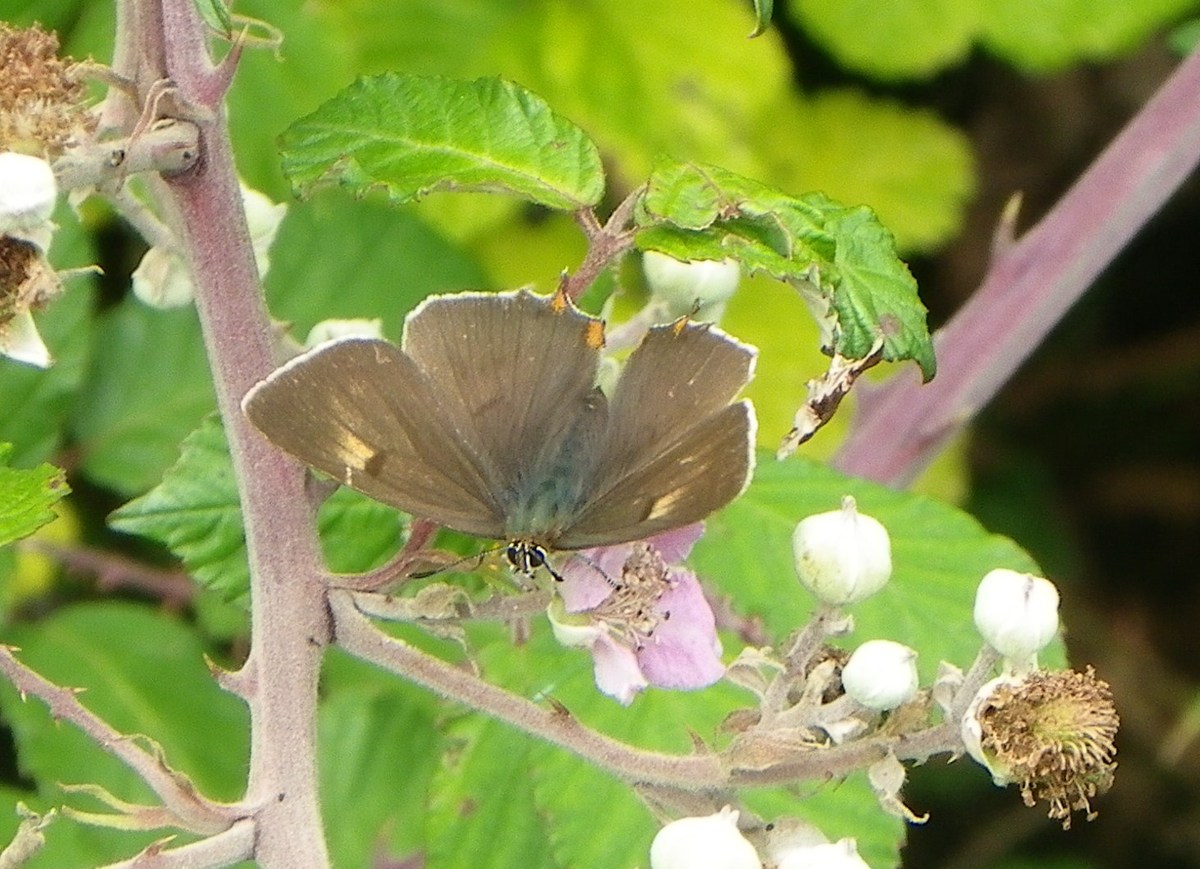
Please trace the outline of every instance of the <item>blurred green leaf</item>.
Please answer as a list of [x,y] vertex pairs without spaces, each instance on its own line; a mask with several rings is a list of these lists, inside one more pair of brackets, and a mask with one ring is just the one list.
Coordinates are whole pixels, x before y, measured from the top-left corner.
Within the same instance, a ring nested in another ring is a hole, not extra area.
[[[249,589],[249,576],[239,498],[224,433],[216,417],[212,416],[184,440],[181,457],[153,490],[118,509],[110,516],[110,525],[117,530],[146,536],[167,545],[183,562],[186,569],[200,583],[229,600],[245,602]],[[347,489],[340,489],[323,504],[317,518],[331,569],[348,572],[364,570],[381,563],[401,543],[403,526],[398,512]]]
[[[972,623],[975,589],[986,572],[999,566],[1038,574],[1038,565],[1010,539],[988,533],[976,520],[956,508],[919,495],[895,491],[867,481],[846,477],[827,467],[795,458],[784,462],[761,458],[748,493],[708,520],[706,535],[696,545],[691,561],[702,575],[726,584],[740,611],[762,617],[769,631],[780,639],[809,619],[814,602],[795,577],[790,539],[795,525],[807,515],[838,509],[843,495],[854,495],[860,511],[876,518],[888,529],[892,544],[893,576],[882,592],[852,608],[856,629],[847,642],[855,644],[873,638],[890,638],[919,650],[918,665],[925,683],[931,679],[940,660],[968,667],[982,643]],[[1061,648],[1048,657],[1061,661]]]
[[508,869],[517,865],[548,869],[562,865],[553,860],[544,821],[534,808],[531,768],[544,754],[546,748],[503,724],[479,715],[461,718],[446,730],[450,748],[431,782],[429,811],[426,819],[427,865],[441,869]]
[[895,102],[874,98],[853,89],[825,90],[799,99],[780,100],[760,115],[754,128],[768,175],[775,185],[787,190],[820,191],[839,202],[868,205],[895,236],[901,251],[933,251],[960,230],[964,213],[976,186],[971,145],[967,138],[933,113]]
[[464,77],[499,74],[534,91],[597,140],[626,190],[647,174],[655,156],[666,149],[693,158],[724,162],[741,171],[757,172],[760,168],[744,131],[759,108],[772,102],[789,88],[790,72],[781,38],[773,30],[752,41],[742,37],[757,24],[751,5],[720,0],[607,0],[603,3],[569,4],[515,0],[407,0],[383,5],[369,0],[325,0],[322,10],[347,43],[357,46],[367,71],[399,70]]
[[755,26],[749,35],[751,38],[759,36],[767,30],[771,22],[774,4],[773,0],[754,0]]
[[226,37],[232,36],[233,22],[230,13],[223,0],[194,0],[195,6],[205,24],[215,32]]
[[893,238],[866,206],[848,208],[818,193],[795,197],[717,167],[663,160],[655,172],[639,209],[637,246],[685,259],[738,259],[750,271],[762,271],[819,297],[819,305],[833,315],[823,326],[831,331],[825,342],[836,352],[853,360],[868,357],[877,338],[882,338],[884,360],[917,360],[927,381],[934,375],[935,363],[922,305],[907,266],[897,258]]
[[[95,278],[90,275],[69,277],[64,286],[64,291],[44,309],[34,313],[34,321],[54,360],[54,365],[44,370],[0,356],[0,440],[14,444],[12,463],[17,466],[29,466],[50,458],[63,442],[65,422],[88,369],[92,324],[89,317],[94,295]],[[63,225],[51,249],[50,264],[59,269],[85,265],[95,260],[90,241],[64,206],[54,215]]]
[[884,4],[864,0],[798,0],[787,8],[792,20],[847,68],[884,80],[925,79],[963,60],[976,41],[1017,67],[1044,73],[1084,60],[1108,58],[1132,49],[1154,32],[1171,24],[1195,5],[1194,0],[1146,0],[1134,3],[1123,0],[896,0]]
[[283,136],[283,166],[290,179],[301,191],[332,180],[360,193],[381,186],[399,203],[439,190],[485,191],[519,195],[546,207],[573,211],[598,202],[605,186],[597,148],[578,127],[552,111],[543,100],[519,86],[498,78],[462,81],[433,76],[383,75],[359,80],[312,114],[294,123]]
[[178,457],[180,443],[216,405],[198,318],[192,307],[162,311],[149,308],[130,296],[98,318],[92,363],[73,416],[74,434],[80,446],[82,471],[94,481],[125,495],[146,491],[160,479],[163,471]]
[[1171,32],[1169,41],[1171,48],[1181,57],[1189,54],[1200,45],[1200,18],[1194,18],[1181,24]]
[[1037,72],[1058,70],[1078,61],[1108,58],[1132,50],[1155,31],[1174,22],[1186,11],[1196,9],[1195,0],[1048,0],[977,0],[979,17],[980,40],[987,49],[1016,65]]
[[[81,467],[89,479],[129,496],[149,490],[178,456],[180,442],[215,408],[215,399],[198,319],[193,308],[157,311],[129,297],[98,319],[92,365],[74,412],[73,425],[82,456]],[[379,317],[397,338],[404,314],[429,292],[482,285],[482,272],[460,251],[410,213],[394,211],[378,203],[355,202],[332,191],[307,202],[292,203],[273,246],[266,284],[273,313],[301,328],[300,339],[319,320],[334,317]]]
[[[19,659],[56,684],[87,689],[80,697],[84,705],[122,733],[143,735],[162,746],[167,764],[192,778],[206,796],[224,800],[236,798],[243,789],[248,750],[248,716],[243,702],[216,686],[204,662],[204,652],[190,631],[176,620],[135,605],[111,602],[76,605],[37,623],[14,626],[6,631],[5,641],[20,646]],[[38,698],[23,701],[7,682],[0,689],[0,707],[13,732],[20,771],[35,782],[42,800],[62,800],[57,783],[95,783],[126,800],[149,802],[155,798],[137,776],[72,725],[55,721]],[[97,865],[131,855],[162,833],[129,834],[90,830],[80,836],[95,849],[85,863],[39,863],[43,865]],[[68,802],[90,810],[98,808],[84,797],[69,797]],[[55,826],[72,827],[73,823],[60,819]],[[59,834],[52,833],[51,846]]]
[[432,697],[388,674],[358,662],[334,664],[343,675],[340,679],[322,678],[325,693],[319,716],[319,764],[324,822],[334,866],[350,869],[379,863],[386,840],[388,856],[402,857],[424,849],[423,824],[429,780],[437,766],[442,741],[434,722],[438,707]]
[[271,266],[265,280],[272,315],[293,325],[293,332],[301,341],[316,322],[332,318],[380,318],[386,335],[399,339],[405,314],[429,293],[485,288],[484,272],[459,248],[441,236],[409,209],[397,209],[373,200],[355,200],[343,192],[330,190],[318,193],[308,200],[292,203],[271,251]]
[[963,0],[891,0],[883,4],[871,0],[799,0],[788,5],[787,10],[792,20],[847,68],[883,79],[924,78],[965,58],[976,29],[978,17],[977,3]]
[[240,175],[253,187],[279,200],[291,193],[279,164],[278,137],[295,119],[311,112],[354,78],[356,71],[350,47],[345,39],[331,38],[328,23],[313,13],[311,3],[281,3],[276,0],[238,0],[234,5],[238,15],[262,20],[283,34],[283,47],[276,51],[248,47],[241,55],[228,97],[230,128]]
[[0,443],[0,547],[29,535],[55,519],[54,505],[69,492],[62,470],[47,464],[43,464],[31,470],[14,469],[9,466],[9,458],[12,451],[12,444]]

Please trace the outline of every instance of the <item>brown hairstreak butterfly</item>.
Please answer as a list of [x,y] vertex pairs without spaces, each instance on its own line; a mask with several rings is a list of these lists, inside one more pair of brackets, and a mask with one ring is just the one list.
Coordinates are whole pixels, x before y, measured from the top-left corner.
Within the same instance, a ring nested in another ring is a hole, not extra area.
[[731,403],[752,375],[756,351],[708,325],[686,322],[652,328],[630,357],[610,397],[596,386],[604,323],[578,311],[564,296],[541,297],[524,290],[504,293],[467,293],[429,297],[407,316],[401,348],[377,339],[345,338],[323,344],[284,365],[249,391],[242,405],[249,418],[275,445],[307,464],[374,499],[468,534],[510,541],[509,558],[521,570],[545,563],[545,549],[575,550],[636,540],[698,521],[728,503],[746,487],[753,468],[755,416],[748,400]]

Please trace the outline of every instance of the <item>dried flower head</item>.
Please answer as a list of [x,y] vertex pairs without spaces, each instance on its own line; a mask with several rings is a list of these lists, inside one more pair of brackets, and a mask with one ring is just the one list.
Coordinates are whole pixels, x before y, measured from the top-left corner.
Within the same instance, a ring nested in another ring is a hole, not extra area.
[[973,711],[981,730],[981,749],[994,773],[1019,785],[1025,804],[1031,807],[1040,801],[1049,804],[1049,816],[1062,822],[1064,829],[1069,829],[1071,811],[1084,810],[1089,821],[1096,816],[1089,800],[1112,787],[1116,765],[1114,740],[1119,724],[1109,685],[1096,677],[1092,667],[1083,673],[1072,671],[1036,672],[1017,680],[1001,680]]
[[33,322],[32,311],[42,307],[62,290],[61,281],[35,244],[9,236],[0,236],[0,355],[41,367],[48,367],[53,361]]
[[0,22],[0,113],[0,150],[10,150],[47,158],[58,156],[70,144],[86,136],[95,128],[95,122],[84,103],[86,92],[84,85],[71,74],[75,61],[58,57],[58,41],[56,35],[35,26],[26,29],[16,28]]

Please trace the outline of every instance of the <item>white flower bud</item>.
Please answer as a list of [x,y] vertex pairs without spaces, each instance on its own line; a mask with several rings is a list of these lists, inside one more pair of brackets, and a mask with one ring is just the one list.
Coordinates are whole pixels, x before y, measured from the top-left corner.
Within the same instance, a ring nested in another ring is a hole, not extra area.
[[754,848],[737,829],[738,812],[727,806],[712,816],[682,818],[664,826],[655,837],[650,849],[650,869],[762,869],[762,864]]
[[190,274],[183,260],[178,255],[158,246],[148,249],[132,276],[132,288],[136,297],[144,303],[154,308],[167,309],[184,306],[192,301],[194,292]]
[[55,207],[58,192],[56,180],[49,163],[42,159],[28,155],[14,152],[0,152],[0,233],[26,239],[26,233],[42,228],[49,220]]
[[778,863],[777,869],[869,869],[868,865],[859,855],[857,851],[856,840],[852,838],[845,838],[834,843],[820,844],[792,850],[785,854]]
[[858,602],[879,591],[889,580],[892,568],[889,537],[885,528],[874,518],[858,513],[854,499],[847,495],[840,510],[809,516],[798,524],[793,535],[793,548],[796,571],[801,582],[821,600],[834,606]]
[[287,212],[287,203],[276,204],[266,195],[242,184],[241,190],[248,228],[259,274],[265,276],[269,268],[269,251],[277,234],[280,225]]
[[912,699],[918,690],[918,677],[916,663],[917,653],[911,648],[889,640],[871,640],[862,644],[853,652],[842,671],[842,682],[847,694],[865,707],[880,711],[893,709]]
[[647,250],[643,255],[643,267],[653,298],[664,304],[671,317],[695,315],[697,319],[712,321],[720,318],[725,302],[734,294],[740,280],[740,267],[736,260],[710,261],[681,261],[665,254]]
[[[181,257],[173,251],[157,245],[147,251],[132,277],[132,288],[136,297],[149,306],[162,309],[179,307],[190,303],[194,297],[194,287],[189,269]],[[256,266],[260,277],[265,276],[269,267],[269,250],[287,209],[286,204],[275,204],[267,196],[244,185],[240,188]]]
[[310,349],[329,341],[349,336],[382,339],[382,321],[377,318],[370,319],[364,318],[353,318],[351,319],[330,319],[321,321],[314,325],[310,331],[305,341],[305,348]]
[[1025,667],[1030,659],[1054,638],[1059,625],[1058,614],[1059,595],[1054,585],[1047,579],[1007,569],[997,569],[989,572],[979,584],[974,609],[974,621],[981,635],[990,646],[1020,667]]

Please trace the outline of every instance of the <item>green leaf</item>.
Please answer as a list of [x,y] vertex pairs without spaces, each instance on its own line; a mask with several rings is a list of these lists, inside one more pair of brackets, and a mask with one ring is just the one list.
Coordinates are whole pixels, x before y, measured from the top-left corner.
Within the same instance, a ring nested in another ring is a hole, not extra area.
[[99,319],[89,376],[75,409],[72,426],[82,454],[81,469],[94,481],[125,495],[143,492],[153,486],[177,456],[180,443],[216,405],[199,323],[195,309],[154,310],[129,297]]
[[233,26],[233,21],[228,8],[222,0],[194,0],[196,9],[207,26],[215,32],[226,37],[232,36]]
[[847,68],[882,79],[924,78],[965,58],[971,45],[978,19],[978,3],[961,0],[891,0],[883,4],[871,0],[799,0],[788,5],[788,13],[792,20]]
[[[334,865],[348,869],[380,863],[382,857],[381,840],[388,839],[388,855],[401,858],[424,849],[423,822],[428,784],[438,764],[441,746],[436,726],[437,705],[430,696],[388,674],[355,662],[349,662],[331,662],[321,682],[325,695],[319,713],[319,764],[324,824]],[[341,677],[329,678],[330,669],[338,670]]]
[[[229,600],[245,601],[250,587],[242,518],[235,478],[222,428],[214,415],[185,439],[179,459],[167,472],[161,484],[112,513],[109,524],[117,530],[147,536],[168,546],[197,581]],[[331,569],[347,572],[365,570],[381,562],[394,551],[402,538],[402,524],[398,512],[349,490],[340,489],[323,506],[317,518]]]
[[1104,59],[1130,51],[1140,44],[1153,32],[1175,22],[1182,14],[1195,9],[1195,0],[1140,0],[1134,4],[1127,0],[976,0],[978,7],[980,38],[986,48],[1020,67],[1040,72],[1056,71],[1082,59]]
[[754,0],[754,9],[756,21],[754,28],[749,35],[751,38],[756,37],[766,32],[771,22],[774,4],[773,0]]
[[[693,751],[692,733],[710,737],[729,711],[748,702],[748,695],[726,682],[698,692],[647,690],[627,708],[599,692],[595,685],[591,655],[584,649],[562,647],[553,637],[544,619],[535,619],[526,641],[516,648],[502,632],[494,632],[487,642],[483,631],[472,631],[473,645],[480,649],[477,659],[487,678],[521,695],[538,699],[548,695],[568,710],[571,717],[618,740],[649,749],[684,754]],[[569,753],[543,746],[526,737],[522,740],[533,747],[523,776],[533,783],[532,802],[519,810],[539,820],[553,856],[537,866],[600,866],[623,869],[645,866],[649,845],[659,825],[630,786]],[[513,793],[501,793],[489,798],[527,801],[530,795],[522,787]],[[464,768],[462,776],[485,776],[487,769]],[[597,828],[621,830],[621,836],[597,836]]]
[[[479,657],[488,678],[528,697],[548,695],[568,710],[572,718],[624,742],[657,751],[686,754],[695,750],[694,733],[720,747],[725,737],[713,738],[726,714],[753,701],[748,693],[724,681],[702,691],[686,692],[649,689],[624,708],[595,687],[591,659],[585,650],[561,648],[541,620],[536,620],[530,638],[518,649],[499,636],[481,649]],[[645,867],[649,846],[659,826],[632,787],[566,752],[542,748],[530,761],[528,773],[534,783],[533,804],[528,810],[540,817],[554,854],[552,865],[624,868]],[[818,825],[828,836],[856,836],[864,850],[885,865],[884,855],[893,860],[905,836],[903,823],[884,814],[860,774],[834,788],[801,787],[802,798],[794,788],[756,789],[743,793],[768,819],[798,815]],[[596,836],[597,827],[622,830],[621,837]],[[497,799],[516,798],[512,794],[500,793]],[[737,653],[727,647],[726,660]]]
[[934,113],[874,97],[853,89],[826,90],[800,99],[779,100],[759,115],[750,135],[759,141],[767,174],[773,184],[787,190],[820,191],[840,202],[868,205],[895,235],[900,250],[908,252],[932,252],[960,231],[966,208],[975,189],[975,172],[971,144],[965,136]]
[[293,325],[293,334],[302,341],[314,324],[328,318],[380,318],[385,334],[399,339],[405,314],[428,294],[486,286],[485,276],[481,268],[460,249],[431,228],[410,209],[399,209],[371,200],[357,201],[338,191],[323,191],[310,199],[292,203],[271,251],[271,266],[265,280],[272,315]]
[[987,532],[976,520],[956,508],[920,495],[895,491],[867,481],[846,477],[827,467],[794,458],[785,462],[761,458],[752,484],[744,496],[707,521],[707,532],[694,549],[692,563],[702,575],[725,586],[741,611],[762,617],[770,633],[781,638],[808,620],[814,604],[810,595],[798,584],[792,563],[791,536],[795,526],[804,516],[838,509],[843,495],[854,495],[860,511],[879,520],[888,530],[892,544],[893,577],[881,593],[851,608],[857,630],[846,642],[856,644],[866,639],[889,638],[918,649],[923,683],[928,683],[942,659],[966,668],[982,644],[974,628],[972,615],[975,589],[986,572],[998,566],[1038,573],[1037,564],[1011,540]]
[[184,440],[178,460],[167,472],[159,485],[115,511],[109,518],[109,525],[119,531],[146,536],[168,546],[197,581],[229,599],[239,599],[248,593],[249,583],[242,520],[236,484],[222,428],[215,417],[209,416],[201,426]]
[[[62,294],[44,310],[34,312],[34,321],[54,360],[54,365],[44,370],[0,356],[0,440],[14,444],[12,460],[17,465],[28,466],[49,458],[63,442],[65,424],[89,365],[90,310],[93,298],[92,278],[71,278]],[[75,252],[63,252],[64,259],[51,260],[58,266],[64,261],[79,261]]]
[[[217,686],[206,667],[203,650],[191,632],[175,619],[129,603],[105,602],[71,606],[35,624],[16,625],[6,631],[5,641],[20,646],[19,660],[56,684],[87,689],[79,700],[121,733],[142,735],[162,745],[168,765],[191,777],[207,796],[225,800],[237,797],[243,789],[248,749],[248,724],[245,704]],[[61,797],[56,783],[96,783],[125,800],[148,801],[154,797],[138,777],[72,725],[54,721],[42,701],[32,698],[24,702],[7,683],[0,690],[0,706],[13,731],[20,769],[36,782],[42,796]]]
[[52,507],[69,492],[63,471],[47,464],[28,470],[9,468],[9,458],[12,451],[12,444],[0,443],[0,547],[27,536],[56,518]]
[[795,789],[779,788],[749,790],[744,793],[747,806],[768,821],[777,821],[783,818],[799,818],[814,825],[832,842],[849,837],[855,839],[859,854],[869,867],[900,867],[900,849],[905,843],[907,830],[904,821],[883,812],[870,786],[865,771],[856,771],[846,778],[824,787],[805,790],[803,800],[797,800]]
[[927,381],[936,369],[923,306],[908,268],[896,255],[893,238],[866,206],[848,208],[815,192],[797,198],[718,167],[663,160],[655,172],[639,208],[637,242],[640,248],[660,251],[682,259],[738,259],[751,271],[761,271],[816,294],[832,316],[822,315],[830,349],[853,360],[868,357],[877,338],[882,338],[884,360],[917,360]]
[[509,869],[518,865],[548,869],[560,865],[552,859],[544,821],[535,809],[532,768],[548,749],[501,723],[477,715],[458,720],[446,735],[454,746],[433,778],[430,789],[430,805],[426,824],[427,856],[430,869]]
[[283,135],[284,171],[300,190],[332,180],[360,193],[380,185],[399,203],[439,190],[485,191],[518,195],[549,208],[575,210],[598,203],[605,186],[597,148],[578,127],[554,113],[542,99],[514,84],[495,77],[464,82],[433,76],[409,76],[392,74],[360,79],[309,116],[294,123]]
[[758,110],[790,90],[792,75],[781,37],[773,30],[752,41],[741,38],[757,23],[750,3],[721,0],[608,0],[602,3],[530,3],[519,0],[409,0],[385,5],[371,0],[347,0],[324,6],[332,29],[358,52],[370,71],[397,70],[465,77],[499,74],[536,92],[559,112],[587,130],[603,146],[606,164],[630,185],[645,177],[656,155],[667,149],[698,159],[727,161],[732,150],[745,159],[734,168],[756,175],[761,169],[745,131]]

